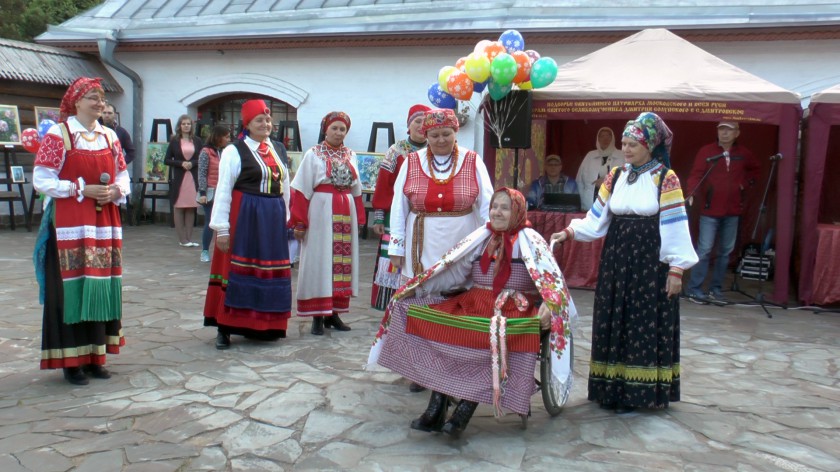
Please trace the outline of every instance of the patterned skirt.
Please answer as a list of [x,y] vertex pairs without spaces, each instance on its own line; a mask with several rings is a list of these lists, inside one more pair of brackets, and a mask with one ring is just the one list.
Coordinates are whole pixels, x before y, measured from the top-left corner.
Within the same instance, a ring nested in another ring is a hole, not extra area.
[[204,310],[204,326],[218,326],[220,331],[262,339],[275,339],[285,337],[288,320],[291,315],[291,272],[285,220],[285,205],[282,198],[255,195],[234,191],[231,206],[231,245],[229,253],[224,253],[216,247],[211,267],[211,275]]
[[666,408],[670,402],[679,401],[680,368],[679,363],[679,298],[668,299],[665,287],[669,266],[659,261],[660,241],[658,216],[614,216],[609,228],[601,258],[594,307],[590,372],[588,386],[588,399],[603,404],[618,404],[640,408]]
[[55,228],[51,226],[46,248],[45,267],[45,298],[43,311],[41,369],[51,369],[79,367],[89,364],[104,365],[106,360],[106,354],[118,354],[121,346],[125,346],[120,319],[105,322],[85,321],[68,324],[64,322],[65,292],[61,273]]
[[392,266],[388,252],[390,241],[390,229],[387,223],[390,217],[387,211],[385,219],[386,222],[385,233],[381,236],[374,268],[374,278],[371,296],[371,306],[377,310],[384,311],[396,290],[401,286],[401,277],[400,270]]

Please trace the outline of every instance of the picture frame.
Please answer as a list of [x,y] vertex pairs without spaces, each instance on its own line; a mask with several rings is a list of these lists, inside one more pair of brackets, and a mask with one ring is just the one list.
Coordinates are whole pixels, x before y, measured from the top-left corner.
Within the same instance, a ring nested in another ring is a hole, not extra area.
[[148,182],[168,182],[168,169],[164,161],[168,145],[166,142],[148,142],[144,165],[144,179]]
[[43,120],[50,120],[55,123],[60,123],[60,109],[51,107],[44,107],[34,106],[35,118],[35,128],[38,129]]
[[287,151],[287,157],[289,158],[290,166],[289,173],[290,171],[290,179],[294,176],[299,168],[303,157],[304,152],[294,151]]
[[14,105],[0,105],[0,145],[21,145],[21,128],[18,107]]
[[11,180],[12,183],[25,183],[26,181],[24,170],[23,166],[10,166],[10,170]]
[[363,192],[374,192],[375,188],[380,166],[385,157],[385,153],[356,152],[356,155],[360,181]]

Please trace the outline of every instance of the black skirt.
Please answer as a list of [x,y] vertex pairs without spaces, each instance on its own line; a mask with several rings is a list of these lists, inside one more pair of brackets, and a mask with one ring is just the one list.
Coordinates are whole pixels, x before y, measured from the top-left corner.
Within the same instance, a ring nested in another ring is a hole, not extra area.
[[659,230],[659,216],[613,216],[602,252],[595,295],[590,372],[588,387],[588,399],[607,405],[618,404],[639,408],[666,408],[670,402],[679,401],[680,368],[679,363],[679,297],[668,298],[665,289],[669,266],[659,261],[661,241]]

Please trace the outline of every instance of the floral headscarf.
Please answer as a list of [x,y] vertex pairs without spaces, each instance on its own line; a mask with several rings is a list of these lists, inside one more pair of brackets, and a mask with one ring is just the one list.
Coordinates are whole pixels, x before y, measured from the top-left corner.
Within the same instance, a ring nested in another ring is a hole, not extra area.
[[459,129],[459,123],[454,111],[450,109],[434,109],[425,113],[424,120],[422,127],[422,132],[425,136],[432,129],[447,127],[452,128],[456,133]]
[[79,77],[69,86],[62,99],[60,106],[60,121],[64,122],[71,116],[75,115],[77,111],[75,105],[87,92],[93,89],[98,89],[102,91],[101,78],[97,78]]
[[673,134],[662,119],[654,113],[650,112],[643,112],[634,120],[628,121],[622,136],[631,138],[637,141],[646,147],[650,151],[653,158],[663,163],[666,167],[670,168],[670,152],[673,139]]
[[526,227],[530,227],[531,223],[527,219],[527,201],[523,194],[517,190],[505,187],[498,190],[493,194],[490,203],[491,208],[496,198],[501,195],[507,195],[511,201],[511,214],[508,227],[502,230],[495,230],[489,221],[486,226],[492,233],[487,247],[481,258],[480,265],[482,271],[487,274],[493,255],[496,259],[495,272],[493,282],[493,292],[495,297],[504,287],[510,277],[511,267],[512,248],[519,232]]

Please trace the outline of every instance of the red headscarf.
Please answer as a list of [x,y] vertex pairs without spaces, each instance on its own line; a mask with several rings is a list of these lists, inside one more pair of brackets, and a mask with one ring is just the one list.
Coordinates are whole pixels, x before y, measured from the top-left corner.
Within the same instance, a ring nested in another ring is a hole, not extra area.
[[346,125],[348,132],[351,126],[351,121],[349,117],[346,113],[339,111],[334,111],[329,113],[322,119],[321,126],[321,134],[325,136],[326,135],[326,131],[332,123],[336,121],[340,121]]
[[243,123],[243,127],[247,128],[248,124],[257,116],[261,114],[270,115],[271,111],[262,99],[252,99],[243,103],[241,110],[241,116]]
[[438,128],[447,127],[452,128],[456,133],[459,129],[459,123],[454,111],[450,109],[434,109],[425,113],[422,129],[423,135],[427,134],[430,130]]
[[491,259],[495,256],[496,261],[493,283],[493,293],[496,297],[506,285],[511,273],[511,264],[513,243],[516,239],[519,231],[532,225],[527,218],[527,202],[523,194],[517,190],[504,187],[496,191],[491,198],[490,207],[492,208],[494,202],[499,195],[507,195],[511,201],[511,215],[508,227],[502,230],[495,230],[489,221],[486,226],[492,233],[489,244],[482,255],[480,262],[481,269],[485,274],[490,267]]
[[69,86],[62,99],[60,106],[60,121],[65,121],[71,116],[75,115],[77,111],[75,105],[86,93],[92,89],[102,89],[101,78],[97,78],[79,77]]
[[431,110],[430,107],[420,104],[416,104],[409,108],[407,119],[407,125],[410,125],[413,120],[419,116],[423,116],[427,112]]

